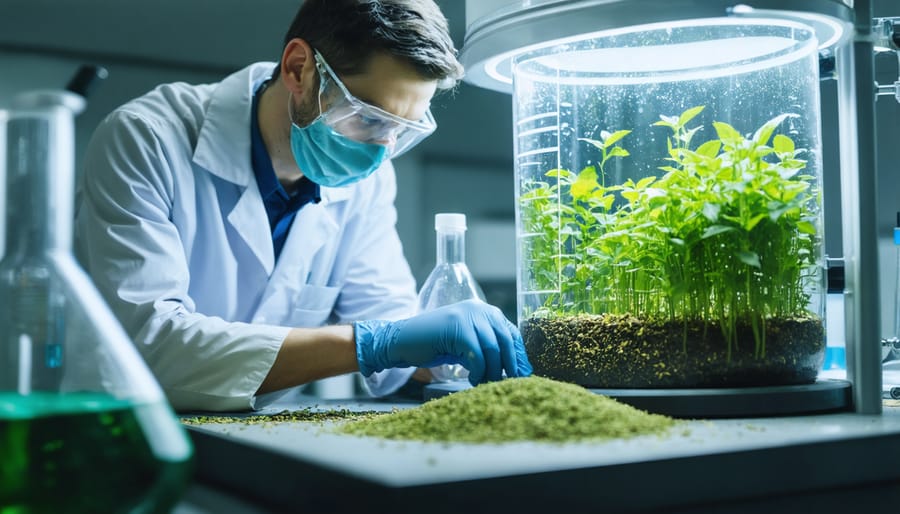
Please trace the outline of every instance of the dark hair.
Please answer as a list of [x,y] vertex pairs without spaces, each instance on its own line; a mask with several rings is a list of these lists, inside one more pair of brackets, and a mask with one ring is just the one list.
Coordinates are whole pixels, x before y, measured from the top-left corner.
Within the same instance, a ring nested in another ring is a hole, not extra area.
[[453,87],[463,74],[463,68],[457,59],[457,52],[450,37],[447,20],[433,0],[304,0],[285,36],[284,47],[293,38],[301,38],[321,53],[335,72],[353,74],[363,71],[373,53],[383,51],[409,62],[425,79],[438,81],[438,87],[442,89]]

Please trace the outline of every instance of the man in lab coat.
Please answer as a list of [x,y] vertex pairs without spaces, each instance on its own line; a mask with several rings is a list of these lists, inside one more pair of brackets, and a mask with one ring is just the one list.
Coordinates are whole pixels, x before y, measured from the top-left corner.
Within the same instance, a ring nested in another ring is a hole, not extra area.
[[438,88],[450,87],[463,75],[442,14],[432,0],[305,0],[289,29],[279,63],[255,63],[211,85],[165,84],[115,110],[98,126],[85,155],[83,181],[79,188],[75,247],[79,258],[161,384],[174,408],[181,410],[242,410],[258,407],[257,396],[328,377],[360,370],[372,394],[386,395],[406,383],[416,369],[444,363],[463,363],[473,383],[531,374],[519,331],[497,308],[478,302],[466,302],[415,316],[415,286],[395,228],[395,175],[390,161],[436,129],[428,104]]

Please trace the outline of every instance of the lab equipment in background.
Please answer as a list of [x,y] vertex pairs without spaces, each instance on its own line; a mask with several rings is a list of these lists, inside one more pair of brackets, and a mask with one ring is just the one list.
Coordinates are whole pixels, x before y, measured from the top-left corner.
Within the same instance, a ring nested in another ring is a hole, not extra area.
[[[894,52],[898,59],[898,64],[900,64],[900,17],[892,17],[888,18],[877,18],[873,20],[874,30],[874,46],[876,53],[885,52]],[[900,77],[892,84],[884,84],[876,83],[877,91],[877,96],[892,96],[900,103]]]
[[[485,300],[484,294],[465,263],[465,251],[466,215],[457,213],[437,213],[435,217],[436,245],[436,265],[425,281],[418,295],[418,312],[422,313],[443,306],[470,299]],[[438,382],[461,381],[468,379],[468,371],[459,364],[446,364],[431,368],[432,377]]]
[[[895,342],[900,341],[900,212],[897,212],[897,219],[896,224],[893,230],[893,239],[896,250],[895,280],[894,295],[894,302],[893,338]],[[894,355],[894,359],[900,359],[900,352]]]
[[14,99],[11,110],[6,113],[6,247],[0,266],[0,456],[0,504],[4,512],[163,512],[173,507],[190,477],[193,448],[156,382],[123,329],[71,253],[74,160],[74,116],[84,108],[85,98],[69,90],[43,90],[24,93]]
[[[895,270],[893,333],[890,337],[881,339],[882,375],[882,397],[888,399],[900,399],[900,213],[898,211],[896,224],[893,230],[893,238],[897,251]],[[873,33],[874,49],[876,53],[894,52],[900,66],[900,17],[890,17],[873,19]],[[884,84],[876,82],[876,98],[891,96],[900,103],[900,77],[891,84]]]
[[826,346],[824,360],[820,377],[827,378],[846,378],[846,354],[844,313],[845,309],[844,294],[844,271],[842,259],[833,259],[827,258],[827,272],[826,315],[826,330],[825,334]]
[[896,225],[893,230],[893,239],[896,249],[895,283],[894,290],[894,308],[893,333],[891,337],[882,339],[882,390],[883,398],[894,399],[900,399],[900,212],[898,212]]

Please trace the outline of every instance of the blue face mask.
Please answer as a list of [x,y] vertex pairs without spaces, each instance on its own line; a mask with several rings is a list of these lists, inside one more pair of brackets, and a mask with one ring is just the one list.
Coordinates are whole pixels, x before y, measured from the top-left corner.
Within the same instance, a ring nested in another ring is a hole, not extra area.
[[311,181],[321,186],[330,187],[340,187],[348,185],[368,177],[380,166],[386,155],[387,148],[383,145],[358,142],[341,135],[325,124],[321,117],[308,126],[300,127],[292,123],[290,139],[292,151],[296,162],[302,173]]

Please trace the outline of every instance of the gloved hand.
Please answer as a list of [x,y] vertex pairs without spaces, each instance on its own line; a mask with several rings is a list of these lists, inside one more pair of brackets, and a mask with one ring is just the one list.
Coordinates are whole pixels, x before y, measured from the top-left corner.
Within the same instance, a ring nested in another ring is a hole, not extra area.
[[356,352],[360,370],[364,376],[389,368],[414,366],[431,367],[443,364],[460,364],[469,371],[469,380],[472,385],[501,379],[504,369],[507,377],[522,377],[531,375],[532,368],[528,360],[519,330],[495,307],[477,300],[468,300],[446,306],[400,321],[360,321],[355,324]]

